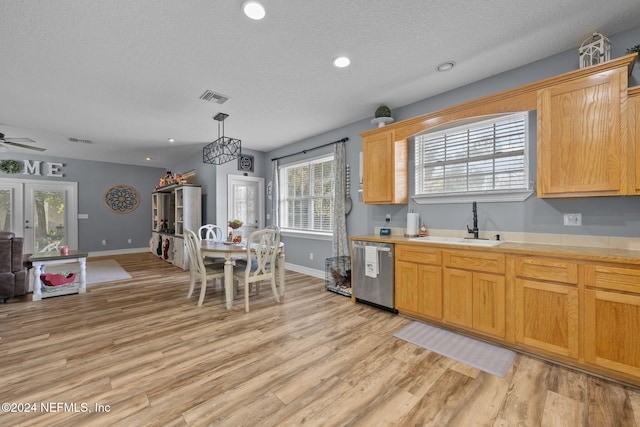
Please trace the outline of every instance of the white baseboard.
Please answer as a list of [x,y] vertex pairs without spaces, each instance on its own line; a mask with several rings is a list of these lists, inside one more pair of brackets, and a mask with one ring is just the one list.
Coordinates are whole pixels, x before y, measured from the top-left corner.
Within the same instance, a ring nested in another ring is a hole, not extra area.
[[285,269],[308,275],[314,277],[321,279],[325,279],[325,274],[323,270],[318,270],[303,266],[293,264],[285,262]]
[[117,255],[135,253],[150,252],[149,247],[144,247],[140,248],[134,248],[114,250],[100,251],[93,251],[88,253],[88,257],[95,256],[93,257],[104,256]]
[[[322,270],[315,269],[299,265],[289,263],[285,262],[285,269],[293,271],[321,279],[325,279],[325,272]],[[142,248],[136,248],[116,250],[103,251],[99,251],[89,252],[89,257],[94,256],[94,257],[103,256],[126,254],[133,253],[148,252],[150,251],[148,247],[144,247]]]

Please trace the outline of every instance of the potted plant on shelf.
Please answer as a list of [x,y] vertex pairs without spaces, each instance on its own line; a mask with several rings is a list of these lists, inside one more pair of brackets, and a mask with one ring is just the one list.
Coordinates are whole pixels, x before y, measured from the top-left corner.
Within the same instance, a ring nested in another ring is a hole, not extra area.
[[638,58],[637,56],[636,61],[640,61],[640,44],[636,44],[636,45],[632,47],[627,49],[626,52],[627,54],[638,53],[639,53]]
[[385,105],[381,105],[376,109],[374,114],[374,118],[371,122],[378,125],[378,127],[382,127],[389,123],[393,122],[394,119],[391,116],[391,109]]

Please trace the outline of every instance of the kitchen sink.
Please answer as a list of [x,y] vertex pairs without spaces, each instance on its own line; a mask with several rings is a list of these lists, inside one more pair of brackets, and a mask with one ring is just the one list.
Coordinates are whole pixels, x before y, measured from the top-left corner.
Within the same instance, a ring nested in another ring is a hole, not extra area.
[[491,247],[500,245],[503,241],[495,240],[471,239],[450,237],[432,236],[425,236],[423,237],[410,238],[409,241],[430,243],[453,244],[458,245],[481,246],[489,246]]

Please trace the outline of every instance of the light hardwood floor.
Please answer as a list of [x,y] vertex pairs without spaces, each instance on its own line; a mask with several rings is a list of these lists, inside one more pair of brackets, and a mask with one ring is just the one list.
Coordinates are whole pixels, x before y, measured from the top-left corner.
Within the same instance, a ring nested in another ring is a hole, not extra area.
[[[226,311],[220,284],[210,285],[203,307],[197,308],[197,295],[187,300],[188,274],[146,253],[113,257],[134,277],[128,280],[88,286],[87,294],[56,297],[33,303],[25,296],[0,305],[0,401],[36,405],[34,413],[0,413],[0,425],[47,426],[144,426],[204,426],[341,426],[640,426],[640,391],[519,354],[505,379],[495,377],[393,337],[394,332],[412,320],[360,304],[352,304],[350,299],[324,290],[324,280],[286,271],[287,294],[279,305],[273,301],[266,282],[259,297],[252,297],[251,313],[244,313],[241,294],[237,296],[233,310]],[[45,412],[39,403],[49,403],[58,412]],[[103,412],[96,412],[96,405],[103,405]]]

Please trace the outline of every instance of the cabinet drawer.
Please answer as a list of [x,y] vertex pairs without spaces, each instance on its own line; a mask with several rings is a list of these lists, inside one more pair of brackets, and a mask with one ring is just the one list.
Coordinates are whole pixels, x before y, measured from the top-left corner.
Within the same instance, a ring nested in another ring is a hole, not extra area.
[[396,244],[396,260],[425,264],[436,265],[442,265],[442,251],[438,249],[408,245],[404,245]]
[[558,282],[569,284],[577,284],[578,278],[578,271],[577,264],[570,262],[552,260],[548,259],[516,257],[516,275],[520,277]]
[[458,269],[505,274],[505,255],[501,254],[484,253],[475,251],[443,251],[443,262],[446,267],[453,267]]
[[593,287],[616,290],[626,292],[640,293],[640,269],[623,268],[593,265],[585,265],[585,280],[586,286]]

